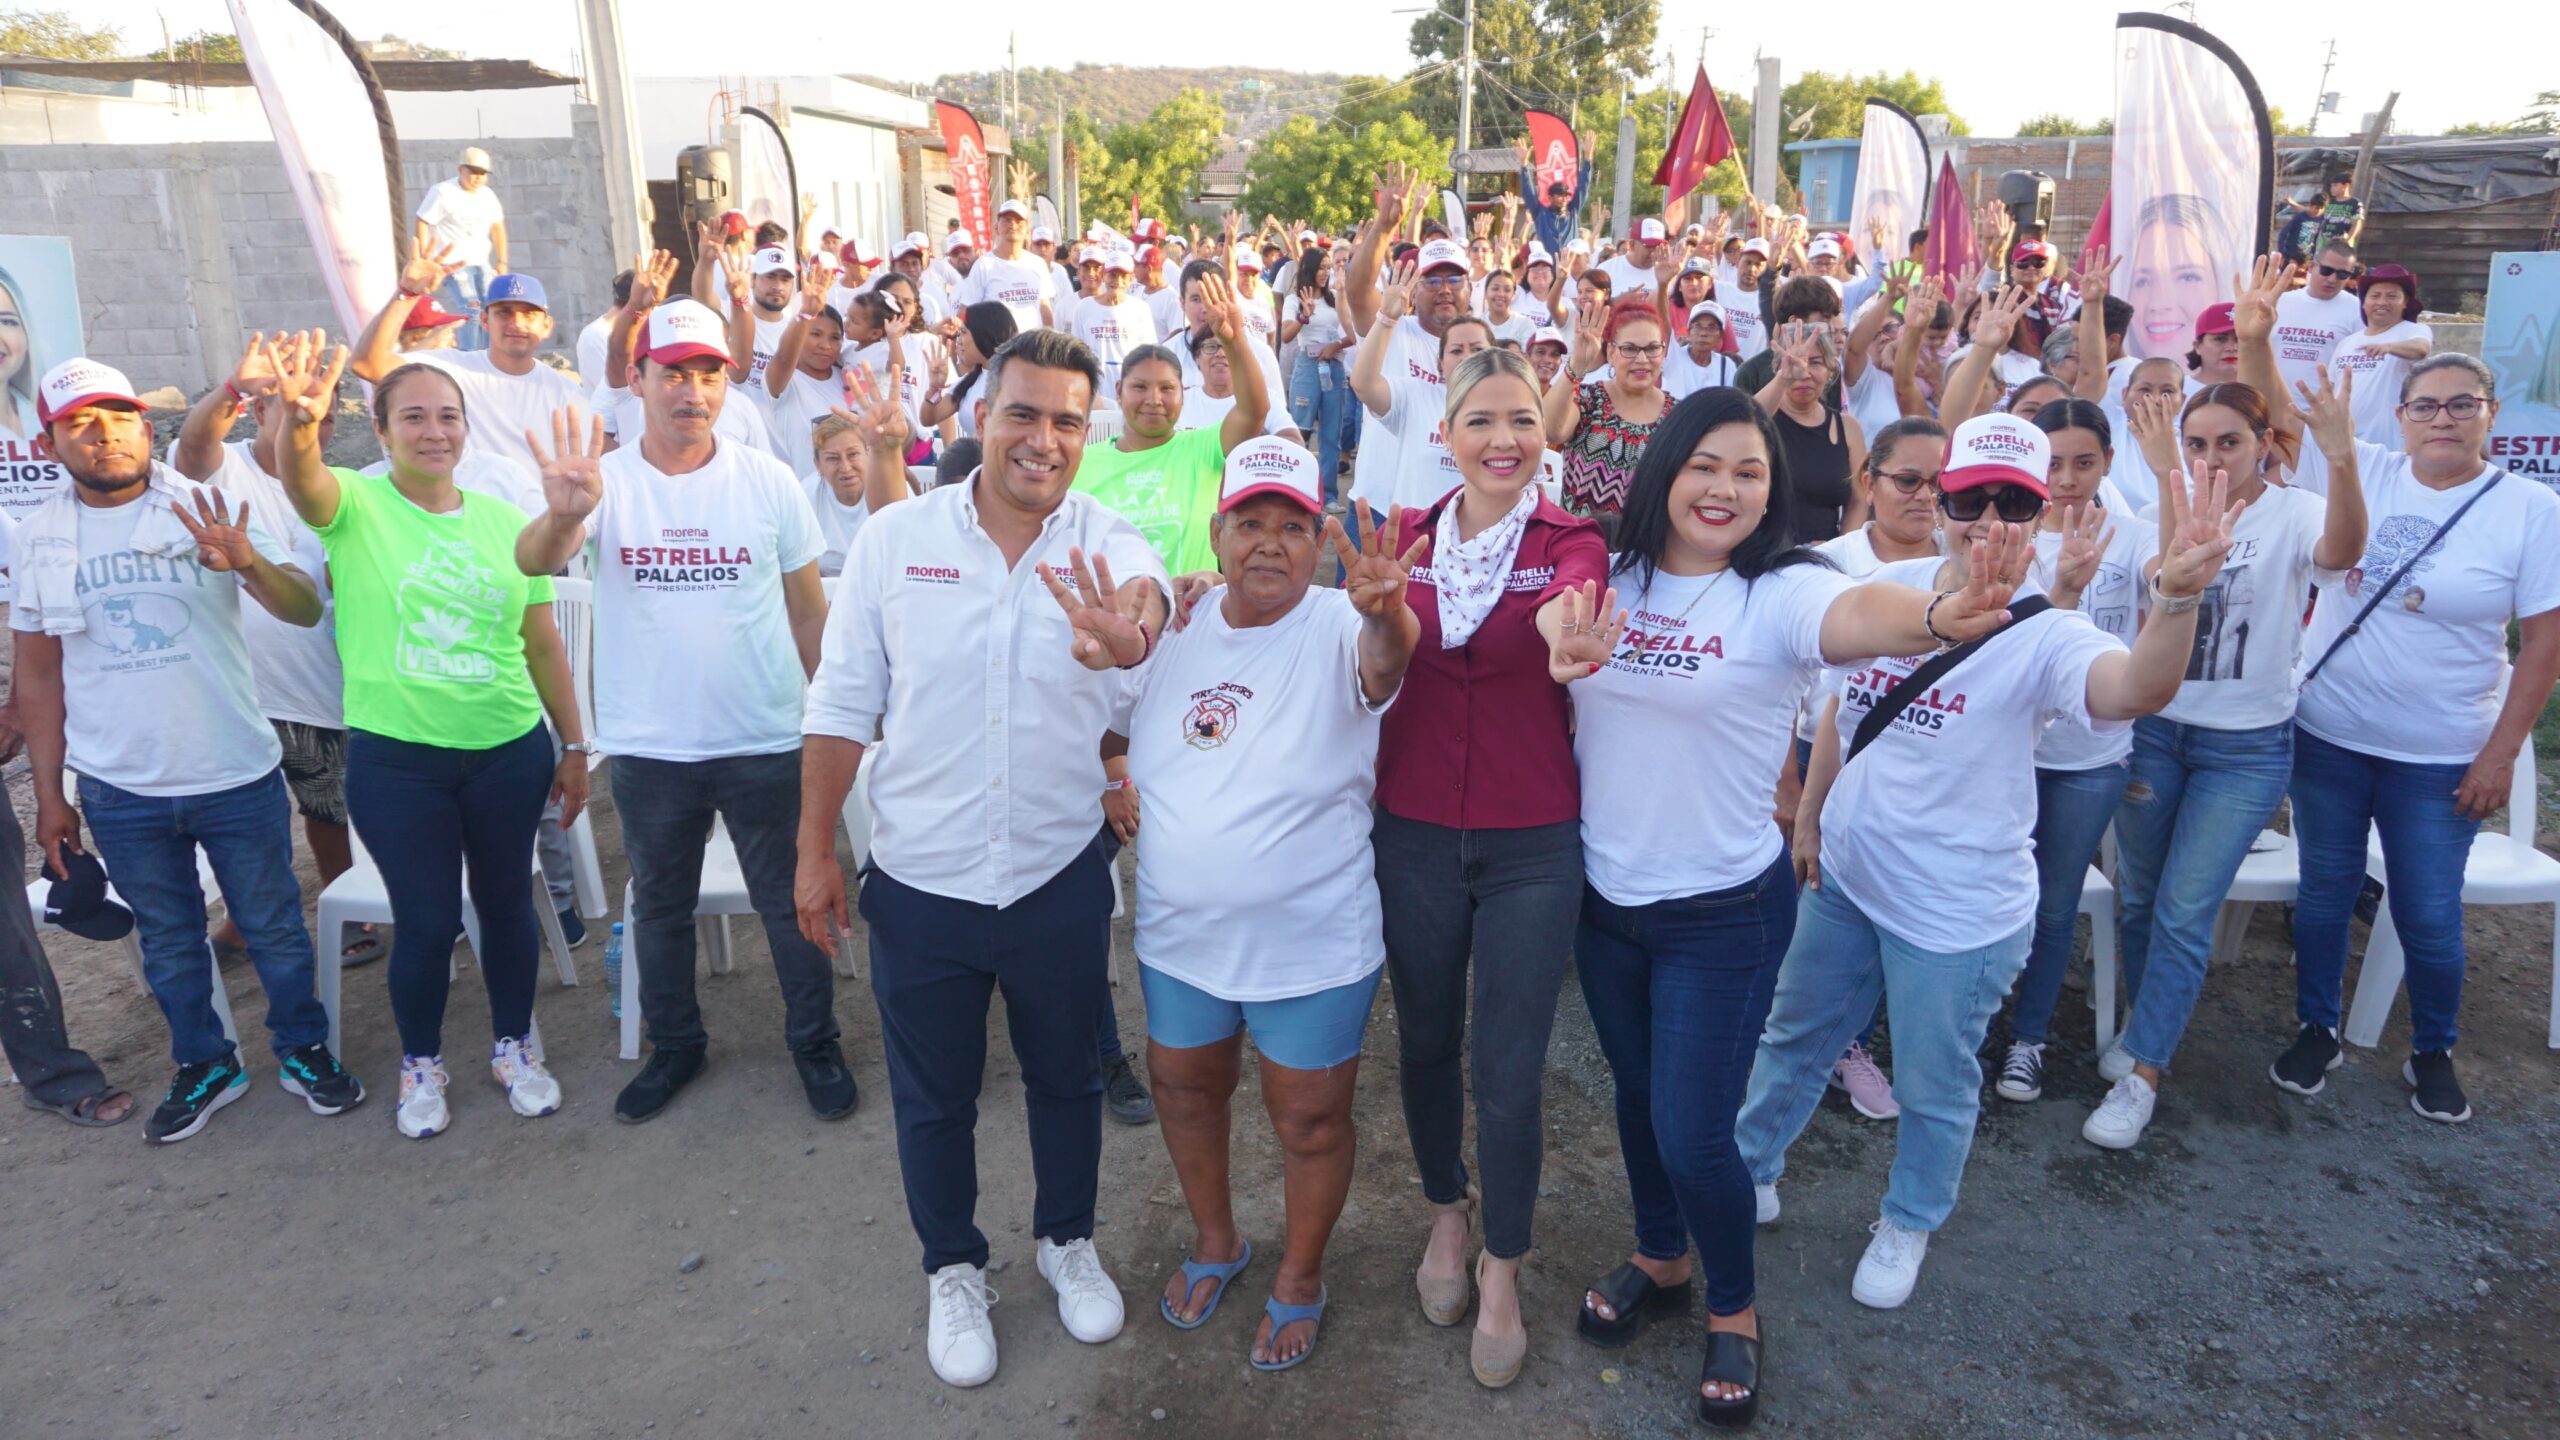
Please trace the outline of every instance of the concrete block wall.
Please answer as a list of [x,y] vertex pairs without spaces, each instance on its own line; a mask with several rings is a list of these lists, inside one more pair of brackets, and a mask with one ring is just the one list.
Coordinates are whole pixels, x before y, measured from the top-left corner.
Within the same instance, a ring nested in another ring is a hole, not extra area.
[[1979,139],[1958,136],[1947,143],[1967,199],[1973,198],[1978,174],[1981,199],[1993,198],[2000,173],[2015,169],[2042,171],[2055,179],[2054,207],[2048,237],[2066,256],[2075,259],[2106,196],[2111,172],[2111,143],[2107,137],[2052,138],[2040,137]]
[[[276,148],[270,143],[223,142],[189,145],[0,145],[0,233],[62,236],[71,240],[88,355],[122,369],[145,391],[169,385],[196,395],[223,377],[250,332],[339,326]],[[629,260],[611,255],[599,140],[592,120],[583,114],[570,137],[477,140],[492,156],[493,182],[506,206],[511,267],[542,279],[558,323],[552,349],[567,357],[579,330],[610,304],[610,277]],[[462,142],[439,140],[401,146],[407,206],[413,212],[430,185],[453,174]]]

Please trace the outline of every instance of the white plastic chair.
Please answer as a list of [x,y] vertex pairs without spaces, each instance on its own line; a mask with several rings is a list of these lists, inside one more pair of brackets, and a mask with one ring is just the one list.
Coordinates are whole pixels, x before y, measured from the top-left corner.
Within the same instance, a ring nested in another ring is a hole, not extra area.
[[[2505,833],[2484,832],[2475,836],[2465,869],[2461,900],[2464,905],[2554,904],[2555,910],[2553,969],[2555,991],[2548,1036],[2549,1047],[2560,1049],[2560,863],[2538,851],[2535,841],[2538,796],[2534,745],[2529,735],[2516,763]],[[2374,924],[2343,1033],[2347,1042],[2374,1048],[2402,986],[2405,962],[2388,893]],[[2379,879],[2386,873],[2378,833],[2368,838],[2368,873]]]
[[[382,874],[351,827],[349,834],[354,865],[323,889],[318,905],[316,989],[328,1017],[330,1049],[342,1059],[341,1034],[342,958],[349,928],[365,923],[396,923]],[[526,859],[536,902],[534,906],[541,939],[553,957],[562,985],[573,987],[579,984],[570,947],[551,904],[539,862],[528,845]],[[465,867],[463,909],[464,934],[476,957],[481,951],[479,920],[469,896],[468,871]],[[538,1060],[543,1056],[537,1020],[530,1047]]]
[[[734,956],[726,926],[726,916],[755,914],[737,854],[724,824],[716,820],[705,847],[700,888],[695,911],[698,955],[708,955],[713,974],[727,974],[734,968]],[[642,937],[633,917],[636,895],[635,885],[627,880],[623,896],[624,956],[621,973],[620,1059],[639,1059],[641,1020],[639,951]]]
[[2117,995],[2119,966],[2116,904],[2117,889],[2103,868],[2092,865],[2085,879],[2077,913],[2091,919],[2091,1003],[2095,1016],[2096,1047],[2102,1052],[2114,1039],[2118,1023]]
[[2218,915],[2209,958],[2212,965],[2224,964],[2236,953],[2245,936],[2255,905],[2266,903],[2290,903],[2297,897],[2300,876],[2298,851],[2293,836],[2265,828],[2257,837],[2241,864]]
[[[213,977],[211,997],[225,1035],[236,1045],[238,1040],[237,1024],[230,1006],[218,956],[212,959]],[[32,918],[39,931],[50,928],[45,919],[46,900],[52,881],[40,872],[39,878],[26,886],[26,896]],[[126,955],[146,993],[150,991],[138,926],[116,942]],[[195,851],[200,885],[208,896],[217,901],[220,897],[205,852],[199,847]],[[110,880],[105,894],[111,902],[130,908]]]
[[1087,444],[1104,444],[1115,442],[1124,432],[1124,417],[1120,411],[1098,409],[1089,414]]
[[[554,616],[566,649],[583,732],[591,741],[596,733],[593,666],[594,602],[592,580],[555,577]],[[565,833],[572,851],[575,892],[580,915],[588,919],[601,919],[606,913],[607,904],[598,849],[589,812],[583,811]],[[592,751],[586,757],[591,777],[605,757]]]

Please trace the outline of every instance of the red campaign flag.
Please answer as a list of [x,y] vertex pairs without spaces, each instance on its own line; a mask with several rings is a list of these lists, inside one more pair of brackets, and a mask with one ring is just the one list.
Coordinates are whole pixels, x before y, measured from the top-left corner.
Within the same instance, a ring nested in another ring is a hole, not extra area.
[[1548,112],[1533,109],[1524,112],[1531,162],[1537,185],[1537,197],[1542,204],[1554,185],[1563,184],[1570,193],[1578,190],[1580,175],[1578,142],[1573,130],[1563,119]]
[[2092,222],[2076,263],[2077,271],[2082,274],[2091,273],[2101,268],[2100,259],[2108,254],[2112,238],[2112,189],[2104,198]]
[[1704,69],[1700,66],[1670,143],[1654,177],[1654,183],[1665,187],[1666,206],[1692,192],[1714,166],[1735,152],[1736,146],[1723,109]]
[[1945,156],[1932,191],[1928,240],[1923,258],[1925,273],[1943,281],[1951,299],[1964,293],[1965,287],[1971,284],[1983,260],[1977,251],[1972,217],[1951,156]]
[[991,169],[979,123],[968,109],[955,103],[936,101],[935,108],[948,159],[952,189],[962,224],[979,247],[992,243]]

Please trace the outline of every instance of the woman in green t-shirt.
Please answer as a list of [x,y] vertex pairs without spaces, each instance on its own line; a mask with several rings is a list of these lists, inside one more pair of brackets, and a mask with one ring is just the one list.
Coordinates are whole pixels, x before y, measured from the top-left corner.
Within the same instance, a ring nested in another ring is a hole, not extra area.
[[[458,488],[453,477],[469,431],[462,392],[449,375],[429,364],[408,364],[383,377],[373,393],[373,422],[391,466],[387,476],[362,476],[324,463],[315,427],[332,402],[347,351],[323,355],[324,338],[307,333],[266,351],[289,425],[282,482],[295,508],[328,549],[349,736],[346,788],[351,821],[386,882],[395,929],[388,984],[404,1052],[397,1122],[402,1135],[426,1139],[449,1123],[441,1040],[453,939],[461,930],[466,867],[495,1034],[491,1069],[518,1115],[548,1115],[560,1107],[560,1086],[531,1051],[532,1007],[540,951],[529,875],[535,830],[548,799],[558,796],[569,824],[586,801],[587,756],[564,647],[552,615],[551,578],[522,576],[512,554],[525,515],[509,502]],[[556,765],[545,713],[569,748]]]

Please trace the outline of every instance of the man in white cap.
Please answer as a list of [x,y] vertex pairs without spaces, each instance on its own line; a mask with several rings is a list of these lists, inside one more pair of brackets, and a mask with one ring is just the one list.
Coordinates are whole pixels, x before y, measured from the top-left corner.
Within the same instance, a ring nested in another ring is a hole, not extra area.
[[988,301],[1003,304],[1014,316],[1018,332],[1054,326],[1052,296],[1056,284],[1047,261],[1025,249],[1030,211],[1021,200],[1007,200],[999,207],[993,222],[995,232],[991,249],[969,266],[954,295],[956,309]]
[[1761,292],[1766,278],[1772,247],[1767,238],[1755,236],[1743,242],[1735,263],[1731,302],[1725,306],[1725,326],[1733,337],[1736,359],[1746,361],[1767,349],[1767,331]]
[[[873,274],[863,290],[876,289],[887,276],[892,274],[906,277],[916,292],[921,312],[916,318],[916,329],[925,330],[941,326],[954,316],[946,293],[930,273],[940,266],[931,262],[931,242],[922,231],[910,231],[892,248],[888,271]],[[845,311],[847,325],[852,325],[850,311]]]
[[1050,301],[1053,315],[1070,315],[1080,293],[1077,273],[1060,258],[1058,237],[1055,231],[1044,225],[1033,227],[1030,232],[1029,247],[1035,257],[1049,267],[1052,283]]
[[1131,351],[1158,341],[1152,308],[1130,289],[1136,270],[1135,256],[1126,247],[1115,247],[1101,260],[1099,287],[1076,303],[1067,331],[1093,349],[1103,367],[1105,391],[1117,395],[1123,357]]
[[552,412],[586,400],[587,390],[571,372],[543,363],[538,354],[553,333],[553,319],[542,284],[535,276],[513,271],[490,280],[483,315],[490,342],[483,351],[447,349],[401,352],[397,342],[418,296],[432,292],[454,263],[448,251],[414,253],[398,276],[398,289],[355,343],[348,370],[370,385],[405,363],[428,362],[452,375],[463,395],[470,420],[466,453],[495,457],[517,466],[527,484],[538,482],[540,468],[527,441],[527,432],[549,435]]
[[925,288],[938,292],[938,299],[945,313],[957,314],[962,305],[957,296],[961,285],[978,260],[977,239],[969,230],[956,225],[944,235],[941,243],[942,257],[926,269],[922,283]]
[[785,330],[790,324],[800,288],[800,275],[789,250],[779,245],[760,248],[754,252],[750,264],[748,305],[732,312],[734,325],[736,314],[744,313],[753,326],[749,352],[752,358],[743,373],[732,376],[747,393],[761,400],[765,395],[765,375]]
[[719,437],[715,417],[730,403],[730,347],[721,321],[705,306],[681,300],[650,312],[634,385],[648,416],[644,435],[600,457],[547,456],[542,475],[548,510],[518,533],[515,562],[527,575],[553,574],[592,539],[595,545],[594,663],[597,748],[614,756],[614,791],[634,886],[630,961],[654,1052],[616,1100],[615,1118],[633,1124],[655,1117],[703,1070],[708,1040],[695,994],[695,908],[714,817],[726,825],[753,905],[763,921],[786,1007],[785,1038],[811,1110],[829,1121],[852,1113],[858,1097],[833,1018],[832,959],[801,936],[790,893],[797,831],[803,685],[816,667],[826,604],[817,566],[826,544],[799,478],[766,451]]
[[842,317],[855,295],[869,288],[882,263],[882,258],[863,240],[857,238],[843,242],[837,249],[835,278],[826,298],[826,304]]
[[1690,307],[1686,322],[1685,345],[1673,348],[1666,357],[1660,383],[1665,393],[1677,401],[1698,390],[1734,384],[1738,362],[1732,354],[1720,353],[1726,328],[1726,310],[1713,299],[1700,301]]
[[[1437,387],[1444,380],[1438,368],[1442,334],[1468,311],[1472,288],[1465,249],[1444,238],[1429,241],[1414,255],[1415,277],[1410,311],[1383,335],[1375,333],[1382,295],[1381,266],[1390,238],[1399,232],[1411,179],[1399,164],[1376,184],[1377,212],[1366,242],[1355,248],[1341,294],[1364,349],[1375,343],[1388,345],[1380,362],[1390,387],[1412,382]],[[1391,425],[1364,425],[1352,494],[1370,505],[1375,513],[1354,517],[1354,537],[1365,538],[1367,524],[1385,518],[1377,497],[1389,494],[1403,465],[1400,443]]]
[[1637,220],[1627,241],[1618,254],[1605,261],[1598,267],[1610,277],[1612,297],[1653,294],[1658,284],[1654,269],[1658,248],[1668,243],[1668,233],[1663,221],[1655,216]]
[[411,253],[428,255],[440,247],[449,250],[456,267],[442,286],[447,307],[468,317],[458,342],[463,350],[482,350],[490,343],[481,313],[490,279],[509,271],[507,238],[502,203],[488,181],[492,162],[486,150],[473,145],[462,150],[455,178],[434,183],[416,211]]

